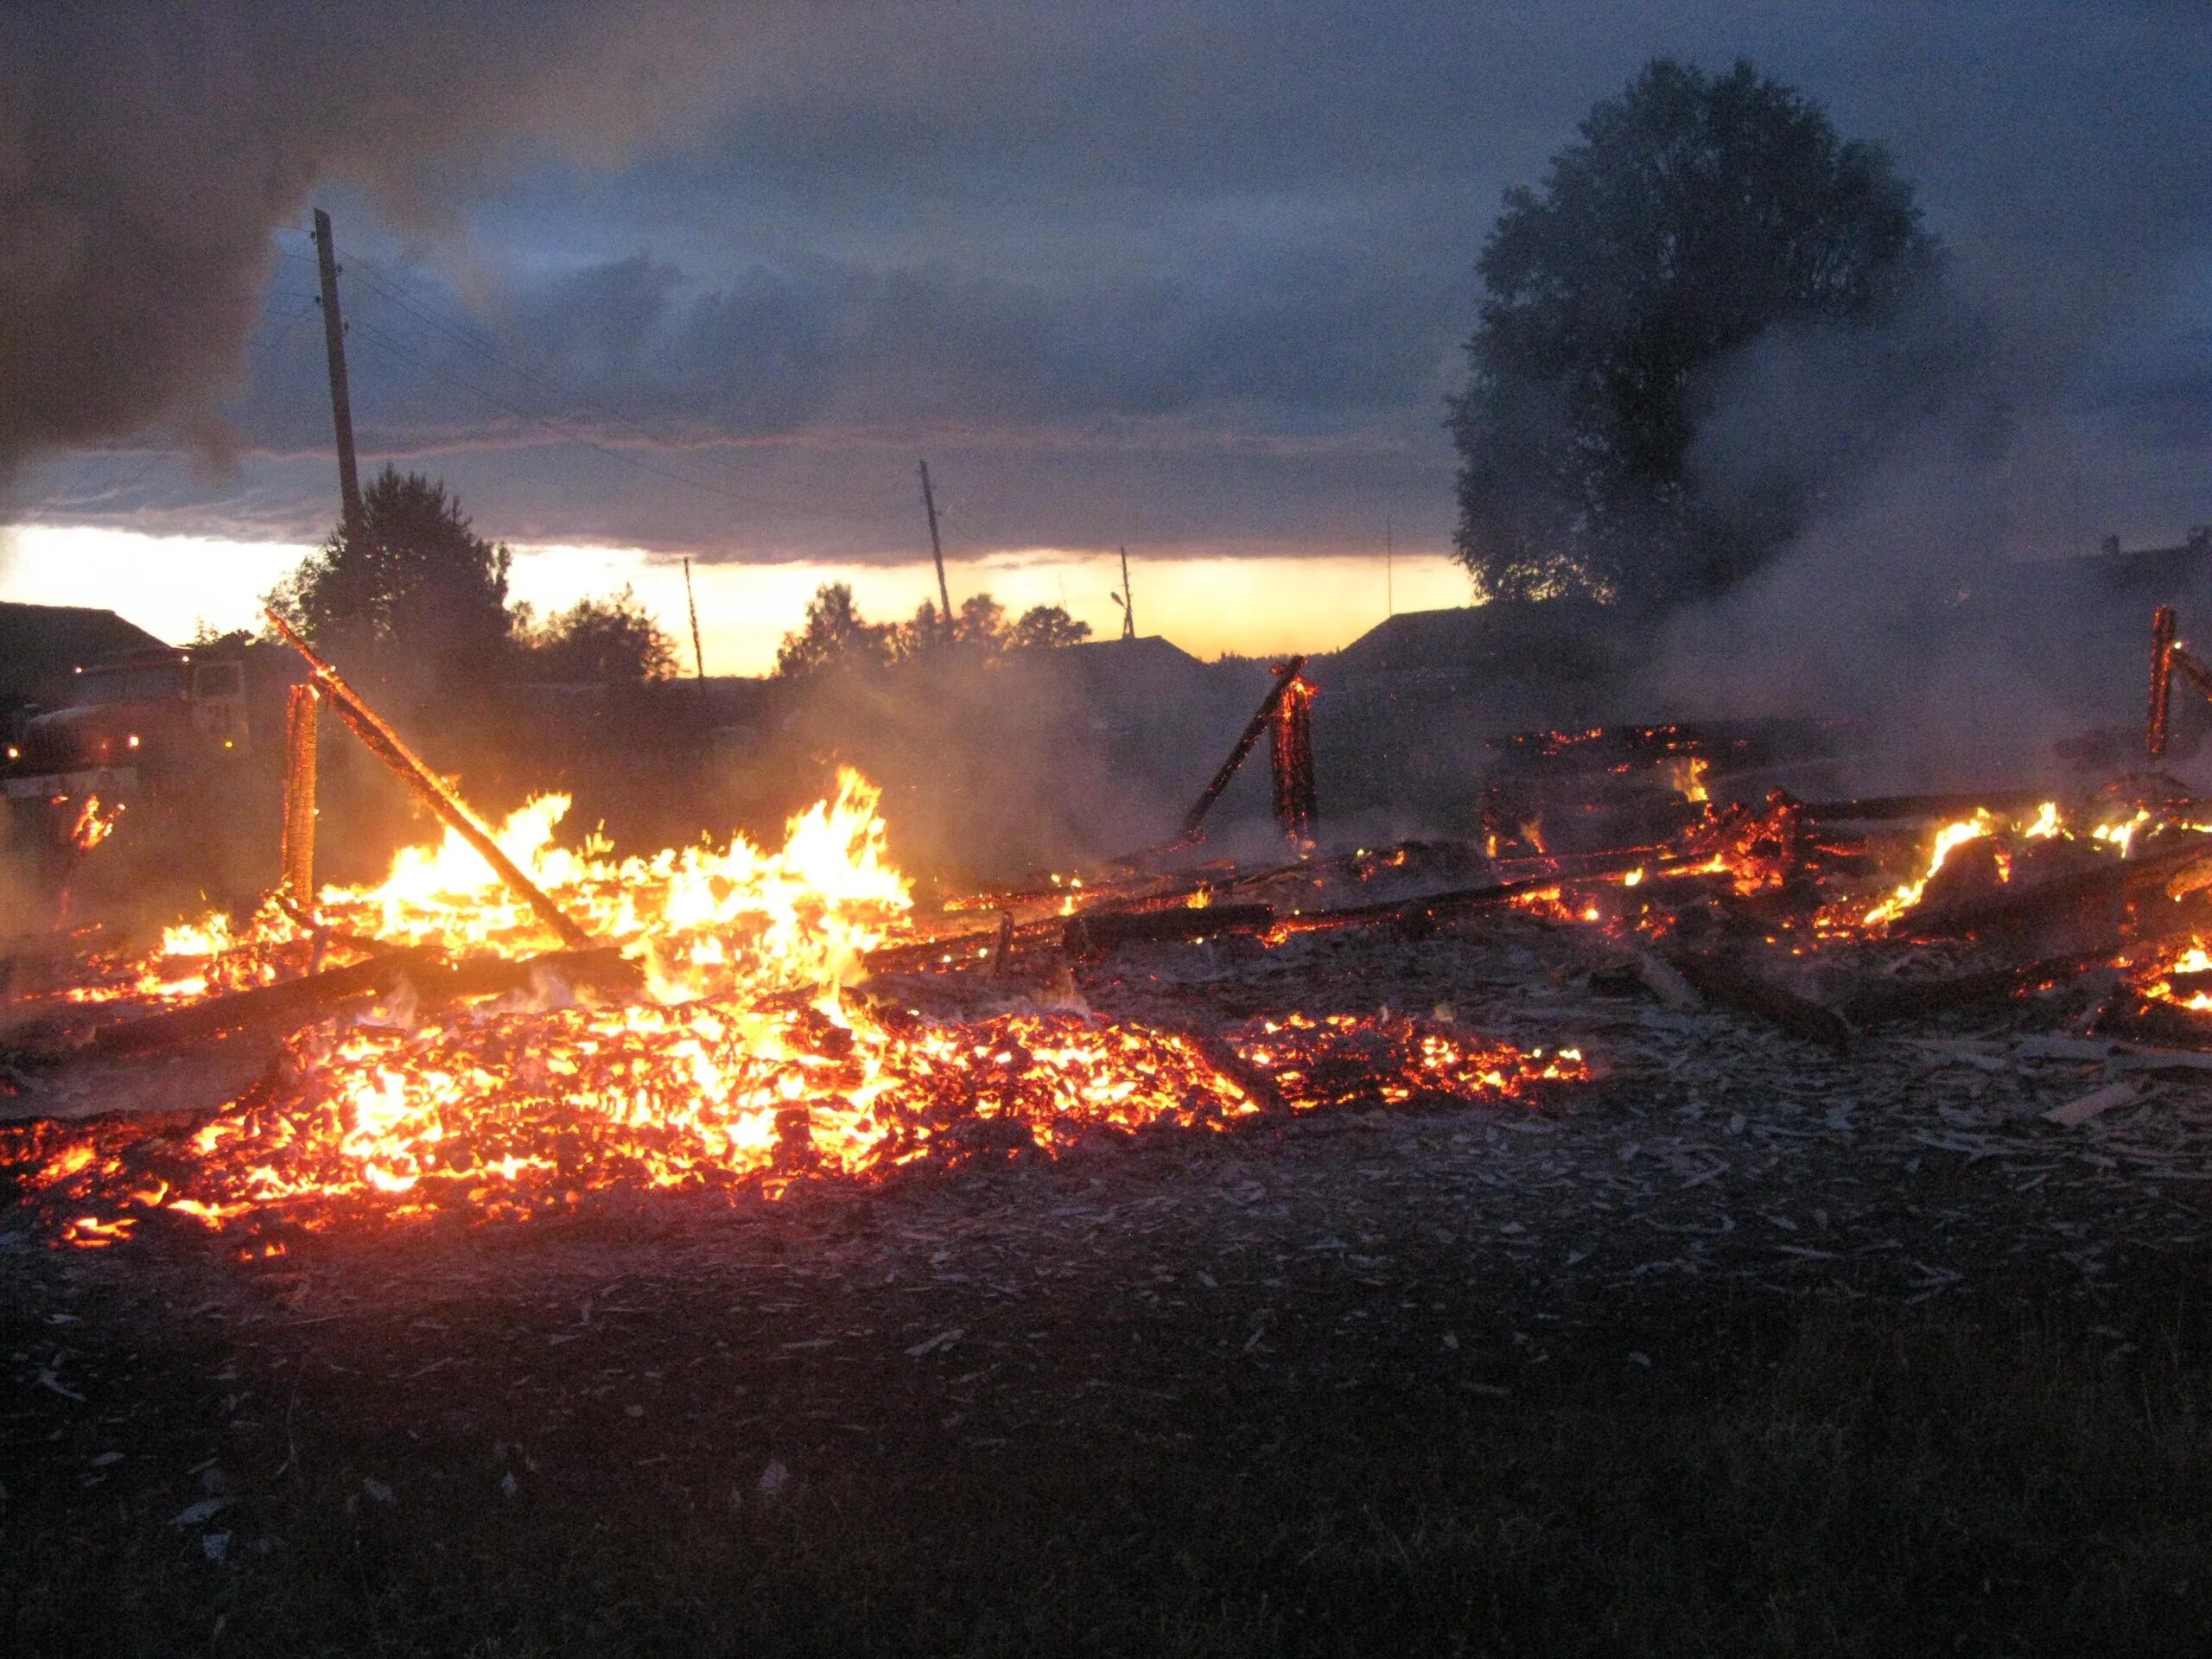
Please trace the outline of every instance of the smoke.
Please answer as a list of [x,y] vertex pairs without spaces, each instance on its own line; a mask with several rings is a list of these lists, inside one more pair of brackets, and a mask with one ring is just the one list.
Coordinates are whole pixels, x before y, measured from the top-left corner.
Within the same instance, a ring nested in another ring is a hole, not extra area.
[[[1717,409],[1700,430],[1692,467],[1705,498],[1751,516],[1808,483],[1816,510],[1778,558],[1725,596],[1669,619],[1649,697],[1672,714],[1829,717],[1859,723],[1866,786],[1910,787],[2053,775],[2064,769],[2053,745],[2139,720],[2151,608],[2202,584],[2184,572],[2117,570],[2083,561],[2023,556],[2050,550],[2046,491],[2033,472],[2056,444],[2068,377],[2090,345],[2042,340],[2032,350],[1948,302],[1933,302],[1878,328],[1771,331],[1726,367]],[[2127,764],[2124,742],[2106,744],[2111,767]]]
[[86,444],[165,423],[209,463],[220,466],[227,442],[215,403],[242,368],[241,353],[274,257],[270,232],[297,219],[317,187],[353,186],[396,224],[448,222],[462,200],[505,170],[550,155],[603,163],[667,124],[701,111],[737,23],[723,8],[682,3],[444,4],[408,0],[372,7],[302,7],[270,0],[67,6],[8,0],[0,12],[0,492],[29,457],[46,448]]

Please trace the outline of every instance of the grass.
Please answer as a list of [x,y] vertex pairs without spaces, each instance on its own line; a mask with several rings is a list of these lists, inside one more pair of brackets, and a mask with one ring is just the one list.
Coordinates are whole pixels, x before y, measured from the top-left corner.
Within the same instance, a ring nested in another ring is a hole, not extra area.
[[[499,1484],[516,1453],[408,1429],[400,1396],[386,1421],[307,1410],[288,1422],[293,1465],[251,1509],[219,1563],[159,1505],[99,1504],[58,1483],[10,1497],[0,1560],[0,1623],[15,1653],[40,1654],[838,1655],[1819,1655],[2201,1654],[2212,1627],[2212,1398],[2196,1362],[2174,1353],[2112,1363],[2042,1328],[1895,1313],[1776,1329],[1768,1313],[1715,1317],[1706,1364],[1673,1376],[1560,1363],[1549,1398],[1395,1391],[1312,1409],[1262,1454],[1232,1459],[1197,1443],[1039,1434],[982,1451],[917,1434],[766,1495],[752,1474],[734,1485],[610,1466]],[[363,1488],[364,1469],[404,1470],[405,1498],[386,1506]],[[675,1445],[672,1468],[712,1464],[712,1446]]]

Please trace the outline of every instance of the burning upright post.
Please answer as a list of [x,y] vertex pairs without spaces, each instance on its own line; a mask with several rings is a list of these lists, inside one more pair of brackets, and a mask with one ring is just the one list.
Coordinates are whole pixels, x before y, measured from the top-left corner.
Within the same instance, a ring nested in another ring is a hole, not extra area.
[[1274,703],[1271,752],[1273,792],[1275,815],[1287,837],[1300,846],[1311,841],[1318,809],[1311,735],[1311,707],[1314,687],[1295,672]]
[[2177,636],[2177,617],[2174,608],[2162,606],[2155,609],[2148,711],[2145,728],[2146,752],[2149,761],[2154,765],[2164,756],[2168,743],[2171,680]]
[[568,915],[500,849],[484,824],[438,775],[412,753],[364,700],[273,611],[264,613],[278,635],[306,660],[321,692],[329,697],[337,714],[361,741],[414,790],[433,812],[480,854],[507,885],[570,950],[590,949],[591,937]]
[[1241,766],[1254,745],[1274,717],[1276,709],[1294,683],[1298,683],[1306,658],[1300,654],[1275,669],[1276,678],[1227,758],[1186,814],[1179,841],[1185,844],[1201,839],[1203,820]]
[[285,768],[282,856],[284,885],[301,915],[312,918],[315,904],[314,870],[317,787],[317,720],[320,696],[313,683],[292,685],[288,691],[285,728]]

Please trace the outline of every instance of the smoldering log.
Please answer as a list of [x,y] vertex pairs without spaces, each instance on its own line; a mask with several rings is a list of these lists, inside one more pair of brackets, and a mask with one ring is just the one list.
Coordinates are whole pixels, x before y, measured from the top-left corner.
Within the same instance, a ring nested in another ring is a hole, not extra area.
[[1663,959],[1702,995],[1715,1003],[1768,1020],[1783,1030],[1839,1051],[1848,1048],[1857,1033],[1838,1011],[1792,992],[1726,957],[1680,950],[1662,953]]
[[2125,995],[2113,1000],[2098,1018],[2094,1029],[2098,1035],[2136,1039],[2164,1046],[2198,1049],[2212,1049],[2212,1014],[2193,1010],[2170,1002]]
[[1103,957],[1123,944],[1189,942],[1222,934],[1263,932],[1274,925],[1278,913],[1262,904],[1175,908],[1141,912],[1111,911],[1080,913],[1066,920],[1061,946],[1067,956],[1084,959]]
[[1597,880],[1643,868],[1654,875],[1688,873],[1652,868],[1643,849],[1631,852],[1594,855],[1586,861],[1577,879],[1549,874],[1358,906],[1341,906],[1281,917],[1270,931],[1280,935],[1354,926],[1400,925],[1420,927],[1567,885],[1571,879]]
[[1844,1001],[1840,1011],[1850,1022],[1860,1027],[1916,1019],[1942,1012],[1999,1001],[2050,981],[2070,979],[2108,959],[2107,950],[2048,957],[2029,962],[1941,977],[1872,980],[1854,989]]
[[438,775],[412,753],[364,700],[272,610],[264,613],[283,639],[302,655],[337,713],[367,747],[403,779],[435,814],[480,854],[506,884],[571,950],[589,950],[591,937],[499,849],[486,827]]
[[2021,889],[2010,888],[1929,910],[1910,911],[1891,924],[1892,933],[1910,937],[1952,937],[1986,929],[2010,929],[2059,918],[2063,912],[2104,900],[2122,899],[2175,878],[2191,867],[2212,859],[2212,838],[2191,834],[2181,847],[2150,850],[2141,856],[2120,860],[2107,868],[2087,870]]

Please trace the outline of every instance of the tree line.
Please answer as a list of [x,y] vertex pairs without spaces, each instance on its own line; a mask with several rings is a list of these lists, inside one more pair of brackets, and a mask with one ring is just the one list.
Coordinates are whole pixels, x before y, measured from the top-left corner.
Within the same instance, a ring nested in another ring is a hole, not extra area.
[[[386,466],[364,491],[359,528],[340,524],[264,600],[321,652],[369,682],[420,697],[529,682],[638,685],[672,677],[677,671],[677,646],[627,585],[612,595],[588,597],[546,618],[508,594],[512,551],[480,536],[442,482]],[[829,670],[894,664],[949,651],[989,658],[1011,650],[1070,645],[1089,638],[1090,629],[1058,606],[1036,606],[1013,620],[988,592],[970,596],[949,620],[926,600],[906,622],[873,625],[860,615],[849,583],[823,585],[809,603],[801,626],[783,639],[775,673],[793,679]]]

